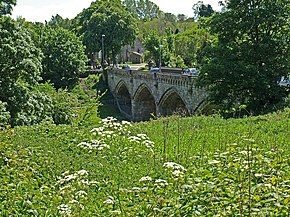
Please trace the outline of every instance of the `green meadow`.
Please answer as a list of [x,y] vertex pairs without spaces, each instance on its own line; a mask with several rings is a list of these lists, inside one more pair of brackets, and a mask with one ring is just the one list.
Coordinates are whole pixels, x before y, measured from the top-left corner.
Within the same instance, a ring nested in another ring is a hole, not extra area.
[[233,119],[224,119],[218,116],[212,117],[198,116],[188,117],[172,116],[146,122],[132,123],[117,120],[109,117],[104,119],[96,118],[92,122],[84,124],[56,125],[48,121],[38,125],[0,129],[0,216],[7,216],[290,216],[290,130],[290,109],[279,112],[262,116]]

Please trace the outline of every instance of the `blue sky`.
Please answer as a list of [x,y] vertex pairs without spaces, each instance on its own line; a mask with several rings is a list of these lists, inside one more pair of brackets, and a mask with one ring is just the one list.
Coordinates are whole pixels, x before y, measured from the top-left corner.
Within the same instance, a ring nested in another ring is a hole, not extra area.
[[[58,14],[64,18],[73,18],[85,8],[89,7],[92,0],[17,0],[17,4],[13,11],[12,16],[15,18],[19,16],[24,17],[27,21],[38,22],[44,22],[45,20],[49,21],[53,15]],[[175,14],[184,14],[190,17],[193,15],[192,6],[199,0],[150,0],[158,5],[161,10],[165,12],[169,12]],[[206,4],[211,4],[215,10],[218,10],[218,0],[202,0]]]

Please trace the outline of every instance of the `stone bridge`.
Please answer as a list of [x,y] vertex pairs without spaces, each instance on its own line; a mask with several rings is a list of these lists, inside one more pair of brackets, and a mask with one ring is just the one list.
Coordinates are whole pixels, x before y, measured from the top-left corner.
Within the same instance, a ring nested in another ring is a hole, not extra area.
[[195,77],[183,76],[181,74],[173,73],[160,73],[129,70],[114,69],[108,71],[108,86],[115,99],[117,105],[120,111],[129,119],[135,121],[139,121],[148,120],[153,117],[166,116],[176,114],[187,115],[194,114],[197,110],[201,108],[206,98],[206,94],[204,90],[194,86]]

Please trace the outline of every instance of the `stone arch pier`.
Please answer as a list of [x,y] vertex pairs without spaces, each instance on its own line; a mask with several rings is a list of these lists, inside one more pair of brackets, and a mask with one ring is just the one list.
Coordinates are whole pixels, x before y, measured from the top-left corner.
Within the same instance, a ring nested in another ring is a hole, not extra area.
[[153,117],[166,116],[176,114],[189,115],[194,113],[205,100],[207,96],[204,90],[196,87],[194,84],[195,77],[182,76],[181,74],[165,73],[160,73],[115,69],[108,71],[108,86],[115,99],[119,109],[128,119],[135,121],[143,121],[148,120]]

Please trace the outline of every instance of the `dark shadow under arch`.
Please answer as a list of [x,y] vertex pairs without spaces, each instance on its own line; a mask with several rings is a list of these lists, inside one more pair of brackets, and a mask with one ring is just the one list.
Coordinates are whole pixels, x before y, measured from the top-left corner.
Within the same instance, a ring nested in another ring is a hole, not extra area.
[[130,117],[132,116],[132,105],[131,96],[127,87],[124,81],[120,81],[116,87],[115,91],[115,95],[118,107],[120,111]]
[[159,103],[159,114],[157,115],[166,116],[175,115],[180,115],[184,116],[189,115],[188,109],[187,109],[185,104],[183,100],[174,88],[172,88],[167,91],[164,94],[161,99]]
[[140,85],[135,94],[133,100],[134,98],[134,103],[133,110],[134,108],[133,114],[134,112],[134,120],[139,121],[144,121],[148,120],[154,116],[156,115],[156,106],[155,99],[153,95],[147,85],[143,84],[141,85]]

